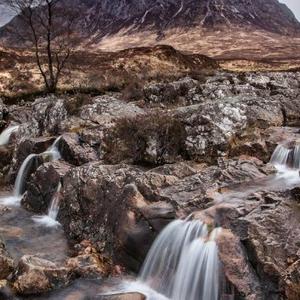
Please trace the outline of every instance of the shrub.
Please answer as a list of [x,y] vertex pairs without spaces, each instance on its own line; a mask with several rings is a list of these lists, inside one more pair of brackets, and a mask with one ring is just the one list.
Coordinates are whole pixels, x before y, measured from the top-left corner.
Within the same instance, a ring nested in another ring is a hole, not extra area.
[[105,159],[113,163],[118,163],[124,160],[128,159],[135,163],[145,165],[158,165],[168,163],[173,163],[178,160],[178,156],[185,156],[184,146],[186,135],[184,126],[179,120],[165,114],[157,113],[159,114],[152,114],[147,116],[143,115],[128,119],[121,119],[117,122],[113,133],[106,135],[105,142],[106,147],[105,152]]

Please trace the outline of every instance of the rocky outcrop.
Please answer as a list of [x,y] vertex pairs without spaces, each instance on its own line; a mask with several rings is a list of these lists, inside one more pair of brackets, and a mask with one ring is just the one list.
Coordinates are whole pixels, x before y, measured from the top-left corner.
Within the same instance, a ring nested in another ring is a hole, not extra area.
[[266,177],[271,171],[258,160],[250,157],[243,157],[235,161],[222,161],[219,166],[210,166],[180,163],[173,165],[161,167],[147,171],[140,168],[126,165],[103,165],[99,163],[91,163],[71,170],[63,179],[62,203],[59,218],[70,238],[80,241],[86,239],[92,241],[96,248],[122,260],[127,256],[126,263],[129,267],[136,269],[144,258],[154,238],[163,227],[176,217],[176,211],[186,215],[196,209],[203,209],[211,206],[213,202],[213,195],[219,188],[244,181]]

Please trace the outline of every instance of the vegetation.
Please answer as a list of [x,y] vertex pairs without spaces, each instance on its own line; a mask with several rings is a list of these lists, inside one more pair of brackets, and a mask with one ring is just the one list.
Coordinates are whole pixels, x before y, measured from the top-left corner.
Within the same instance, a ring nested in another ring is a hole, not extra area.
[[68,60],[70,57],[75,41],[73,37],[73,31],[75,16],[74,11],[67,11],[67,7],[60,5],[62,0],[0,0],[0,4],[4,4],[14,10],[18,15],[18,22],[17,26],[10,26],[14,34],[18,36],[26,45],[34,49],[35,62],[43,79],[46,91],[52,93],[56,91],[59,80]]

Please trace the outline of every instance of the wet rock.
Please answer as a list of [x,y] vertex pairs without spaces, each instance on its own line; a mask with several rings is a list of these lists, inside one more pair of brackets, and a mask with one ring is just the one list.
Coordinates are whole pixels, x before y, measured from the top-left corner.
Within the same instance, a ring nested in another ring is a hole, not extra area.
[[4,242],[0,239],[0,280],[7,279],[7,277],[11,274],[14,269],[14,263],[12,258],[11,258],[6,250]]
[[[236,251],[234,255],[236,259],[243,259],[243,256],[247,257],[247,264],[253,268],[256,279],[254,280],[247,276],[237,275],[245,268],[234,271],[234,275],[238,276],[240,283],[235,285],[238,291],[244,289],[244,284],[251,282],[258,282],[263,294],[263,298],[270,299],[282,299],[286,293],[297,296],[295,299],[299,296],[297,289],[299,283],[296,271],[291,267],[294,263],[296,266],[299,259],[299,238],[300,234],[299,217],[299,209],[294,205],[290,196],[289,192],[258,192],[254,195],[250,195],[245,199],[241,198],[233,204],[221,205],[212,208],[209,214],[215,218],[222,227],[231,229],[236,236],[235,240],[240,239],[245,252],[238,251],[236,247],[231,248],[231,243],[226,244],[226,248],[221,256],[231,255],[231,250],[226,252],[228,248]],[[228,270],[233,271],[234,264],[228,266]],[[293,274],[288,280],[289,269]],[[292,293],[292,286],[296,288]],[[228,258],[228,262],[232,259]]]
[[64,267],[60,267],[51,262],[34,256],[26,255],[21,258],[19,262],[14,276],[13,283],[13,288],[17,294],[26,295],[31,295],[44,293],[60,287],[66,286],[70,281],[70,270]]
[[0,185],[6,184],[5,183],[7,174],[8,174],[10,167],[11,161],[13,157],[13,152],[14,148],[13,146],[9,146],[7,147],[0,147]]
[[67,233],[71,238],[79,241],[85,239],[90,240],[97,245],[98,250],[103,251],[104,249],[110,252],[119,245],[116,238],[116,232],[122,219],[127,212],[128,207],[126,200],[123,196],[123,189],[127,181],[131,179],[128,177],[140,171],[131,166],[104,166],[99,163],[94,163],[78,168],[73,169],[63,178],[63,200],[59,215],[59,219],[62,223]]
[[36,213],[42,214],[47,213],[51,200],[57,189],[59,183],[66,174],[71,168],[69,164],[63,161],[52,161],[54,162],[49,162],[42,165],[32,174],[27,183],[27,191],[22,201],[22,205],[27,209]]
[[265,169],[263,164],[259,160],[246,157],[236,161],[224,162],[220,166],[190,165],[182,163],[160,167],[146,171],[140,168],[124,165],[103,165],[99,163],[92,163],[72,169],[63,179],[63,190],[62,201],[59,218],[64,227],[65,231],[70,238],[79,241],[86,239],[91,241],[99,251],[115,257],[131,268],[136,270],[144,258],[153,240],[163,227],[175,218],[179,211],[186,215],[197,209],[210,207],[214,201],[213,194],[221,187],[247,180],[262,178],[266,177],[268,173]]
[[228,230],[222,230],[221,234],[217,241],[219,250],[219,254],[220,260],[222,264],[222,270],[226,280],[234,287],[233,290],[236,291],[235,297],[241,297],[248,300],[255,299],[262,299],[263,295],[261,285],[258,277],[249,264],[245,255],[242,244],[240,242],[239,238],[235,236]]
[[95,161],[99,159],[99,156],[96,149],[92,148],[89,144],[86,144],[81,141],[79,137],[76,133],[69,133],[61,136],[61,137],[58,143],[58,148],[61,155],[64,160],[71,164],[79,166],[85,163]]
[[144,300],[147,298],[143,295],[138,293],[127,293],[125,294],[114,295],[98,296],[100,297],[96,299],[103,300]]
[[0,299],[3,300],[14,300],[16,299],[12,292],[10,288],[9,283],[7,280],[0,280]]
[[8,107],[4,104],[2,100],[0,98],[0,130],[5,127],[6,123],[6,120],[8,116]]
[[[11,163],[10,168],[8,175],[10,183],[13,183],[22,164],[27,157],[31,154],[39,154],[47,150],[51,146],[55,139],[54,137],[39,137],[37,138],[27,138],[21,141],[17,146]],[[26,176],[29,177],[43,162],[43,158],[40,156],[36,156],[32,161],[27,171],[26,172]]]
[[68,259],[66,263],[67,267],[72,270],[72,273],[76,276],[83,278],[102,278],[105,276],[107,276],[110,270],[107,264],[103,258],[99,255],[95,253],[85,253],[87,254],[82,254],[73,258]]
[[284,280],[285,284],[285,295],[287,299],[291,300],[295,300],[300,298],[300,260],[298,260],[298,261],[292,264],[288,269]]

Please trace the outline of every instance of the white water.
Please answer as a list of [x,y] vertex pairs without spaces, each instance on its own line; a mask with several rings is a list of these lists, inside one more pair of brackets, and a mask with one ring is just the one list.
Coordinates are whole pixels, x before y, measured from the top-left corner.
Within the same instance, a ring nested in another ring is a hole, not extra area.
[[215,240],[217,236],[217,231],[213,231],[212,235],[208,236],[207,226],[198,220],[190,221],[184,221],[178,220],[173,222],[165,228],[155,241],[148,254],[140,273],[139,280],[146,285],[157,292],[172,300],[217,300],[219,291],[219,264],[217,248]]
[[40,156],[44,158],[47,157],[52,161],[60,159],[60,154],[57,147],[60,137],[55,140],[55,142],[46,151],[41,154],[30,154],[23,162],[18,172],[14,187],[13,194],[14,195],[10,196],[0,199],[0,203],[4,205],[19,206],[23,195],[25,186],[25,182],[27,178],[29,169],[30,169],[32,163],[36,158]]
[[48,214],[43,216],[34,216],[33,219],[36,222],[41,225],[48,227],[55,227],[61,224],[57,221],[57,217],[59,210],[60,198],[61,183],[59,183],[56,191],[52,198],[48,212]]
[[48,156],[50,156],[50,160],[59,160],[61,157],[60,153],[58,149],[58,144],[61,138],[61,137],[62,136],[58,137],[50,147],[43,153],[42,154],[43,157]]
[[281,171],[282,167],[284,167],[292,169],[300,169],[300,146],[298,145],[288,148],[283,145],[278,145],[275,150],[272,156],[270,161],[274,166],[279,168]]
[[221,229],[217,228],[208,234],[207,226],[198,220],[188,221],[176,220],[169,224],[160,234],[154,242],[149,252],[141,270],[137,281],[129,282],[124,282],[113,292],[109,291],[109,295],[123,293],[138,292],[144,294],[148,300],[218,300],[219,294],[219,262],[217,245],[215,241]]
[[10,137],[12,133],[18,131],[19,127],[20,126],[12,126],[7,128],[1,133],[0,138],[0,146],[3,146],[8,144],[9,142]]

